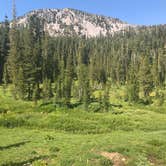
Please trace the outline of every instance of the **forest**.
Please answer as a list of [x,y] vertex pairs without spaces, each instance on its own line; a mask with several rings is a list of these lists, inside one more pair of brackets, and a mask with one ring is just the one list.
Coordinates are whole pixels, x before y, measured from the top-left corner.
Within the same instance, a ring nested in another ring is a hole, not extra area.
[[130,29],[112,36],[86,39],[77,37],[63,36],[52,38],[44,31],[44,26],[39,18],[35,17],[31,17],[29,21],[29,27],[17,27],[16,20],[12,23],[12,27],[10,30],[8,20],[6,19],[0,29],[0,46],[0,61],[1,65],[0,76],[0,83],[5,87],[11,84],[11,91],[15,99],[19,99],[32,101],[36,102],[42,98],[45,102],[54,97],[54,102],[60,103],[69,107],[70,107],[71,99],[75,98],[87,107],[94,100],[96,100],[92,94],[97,90],[104,90],[104,93],[100,95],[99,101],[105,98],[105,103],[109,97],[109,88],[111,85],[126,86],[126,100],[130,102],[142,102],[146,104],[151,104],[151,93],[155,91],[155,97],[160,98],[161,102],[164,101],[164,95],[161,90],[165,88],[166,78],[166,35],[166,26],[140,27],[136,29]]

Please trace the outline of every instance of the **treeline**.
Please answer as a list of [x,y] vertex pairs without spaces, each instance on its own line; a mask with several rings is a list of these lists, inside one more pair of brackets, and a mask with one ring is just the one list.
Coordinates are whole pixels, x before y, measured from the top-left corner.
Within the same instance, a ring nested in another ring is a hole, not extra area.
[[[54,97],[57,102],[61,102],[65,105],[69,106],[72,97],[76,98],[87,106],[91,101],[93,97],[92,93],[98,89],[105,90],[101,97],[106,106],[109,101],[109,88],[112,84],[117,86],[126,85],[127,89],[127,95],[126,99],[132,102],[137,102],[140,98],[145,101],[149,101],[150,93],[155,90],[165,88],[166,80],[166,26],[162,26],[142,27],[117,34],[113,36],[87,39],[75,37],[59,37],[51,38],[44,30],[44,23],[38,18],[33,16],[29,18],[29,27],[17,27],[16,19],[13,20],[11,28],[7,19],[7,17],[0,28],[0,83],[4,85],[12,84],[12,93],[15,98],[19,98],[25,100],[32,100],[36,102],[40,99],[47,101],[51,98]],[[159,97],[164,95],[159,93]]]

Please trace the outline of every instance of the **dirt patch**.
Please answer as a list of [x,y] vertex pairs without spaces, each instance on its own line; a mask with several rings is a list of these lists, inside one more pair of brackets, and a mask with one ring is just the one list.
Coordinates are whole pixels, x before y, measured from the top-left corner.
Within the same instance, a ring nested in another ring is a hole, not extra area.
[[154,166],[164,166],[166,164],[162,161],[157,159],[153,156],[149,156],[148,159],[151,165]]
[[115,152],[110,153],[108,152],[101,152],[100,155],[112,161],[113,162],[113,166],[125,166],[127,161],[127,158],[122,155],[122,154]]

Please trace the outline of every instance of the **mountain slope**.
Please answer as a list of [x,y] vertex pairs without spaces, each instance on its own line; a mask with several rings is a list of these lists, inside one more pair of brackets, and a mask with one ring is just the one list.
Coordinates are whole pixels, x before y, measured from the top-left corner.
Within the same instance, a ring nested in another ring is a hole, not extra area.
[[133,27],[133,25],[131,25],[114,18],[91,14],[77,10],[73,9],[66,8],[64,9],[41,9],[32,11],[28,13],[23,16],[18,18],[18,24],[22,26],[27,26],[29,18],[32,16],[36,16],[41,19],[44,20],[45,29],[49,34],[50,36],[69,35],[75,35],[89,37],[94,37],[101,36],[99,35],[105,36],[109,34],[111,35],[115,33],[116,32],[122,31],[128,28],[129,27]]

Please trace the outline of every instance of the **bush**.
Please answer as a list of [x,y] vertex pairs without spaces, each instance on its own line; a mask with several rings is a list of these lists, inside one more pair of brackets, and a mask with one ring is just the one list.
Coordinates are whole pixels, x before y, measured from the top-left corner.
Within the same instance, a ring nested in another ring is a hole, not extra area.
[[9,111],[8,110],[4,108],[0,108],[0,114],[5,114]]
[[97,122],[88,121],[82,120],[75,118],[69,118],[67,115],[67,117],[51,118],[49,121],[48,127],[53,128],[57,130],[61,130],[70,132],[75,133],[85,133],[87,134],[92,133],[96,133],[100,132],[100,133],[103,131],[100,131],[100,126],[98,126]]
[[97,102],[93,102],[89,104],[88,109],[89,111],[96,112],[107,112],[111,110],[112,110],[112,105],[108,103],[101,103]]
[[97,102],[92,102],[94,103],[90,103],[90,105],[88,107],[89,111],[98,112],[102,109],[101,106],[101,104]]
[[153,103],[152,100],[152,98],[151,97],[147,97],[143,99],[139,99],[138,104],[149,105]]
[[161,92],[157,92],[156,96],[156,100],[155,104],[158,106],[162,106],[163,105],[165,101],[165,97],[164,93],[160,91]]
[[26,121],[25,119],[21,117],[22,118],[18,117],[6,117],[8,118],[2,117],[0,120],[0,126],[6,127],[9,128],[20,127],[24,125],[25,125]]

